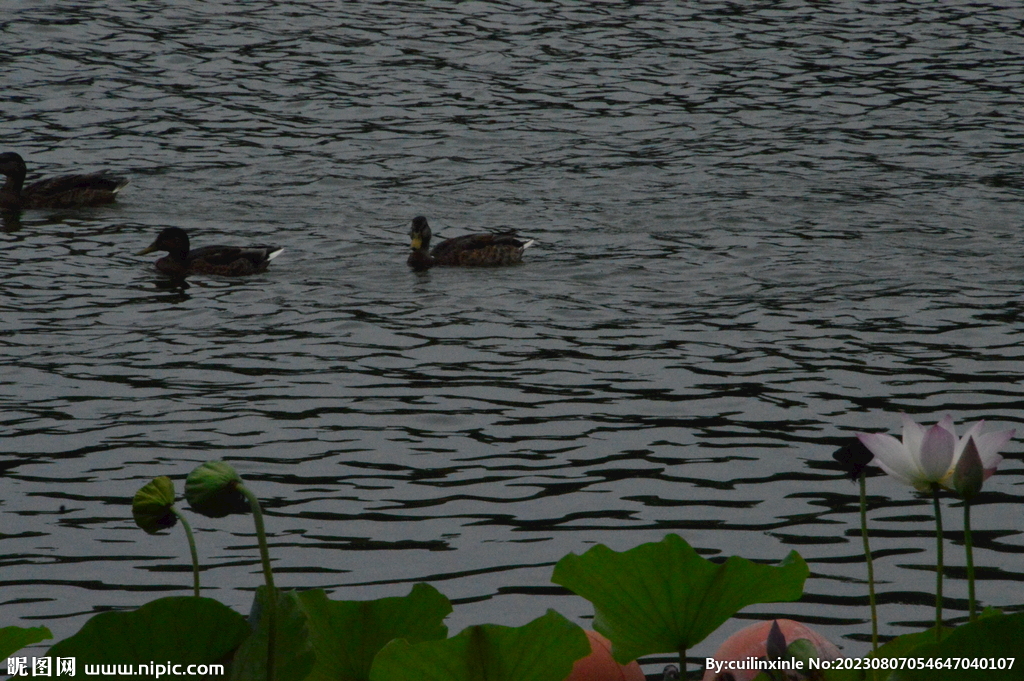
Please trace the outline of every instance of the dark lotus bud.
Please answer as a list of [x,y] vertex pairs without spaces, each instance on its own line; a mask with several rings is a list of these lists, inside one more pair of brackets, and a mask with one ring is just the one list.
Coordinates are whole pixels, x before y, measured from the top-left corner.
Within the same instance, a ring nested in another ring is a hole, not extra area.
[[981,491],[984,479],[984,467],[972,436],[968,441],[955,467],[953,477],[953,487],[957,494],[968,502]]
[[857,480],[860,476],[864,469],[872,460],[874,456],[868,448],[858,439],[854,438],[851,442],[835,451],[832,456],[842,467],[845,470],[852,480]]
[[231,466],[221,461],[203,463],[188,475],[185,486],[185,497],[191,509],[200,514],[216,518],[223,517],[231,513],[244,513],[250,508],[244,496],[237,488],[243,482]]
[[785,635],[782,632],[777,620],[773,620],[772,626],[769,632],[766,642],[766,649],[767,659],[771,661],[781,660],[785,658],[787,648]]
[[158,476],[138,490],[133,498],[132,511],[135,522],[140,528],[150,534],[154,534],[162,530],[173,527],[177,522],[177,517],[171,510],[175,500],[175,494],[172,481],[166,476]]

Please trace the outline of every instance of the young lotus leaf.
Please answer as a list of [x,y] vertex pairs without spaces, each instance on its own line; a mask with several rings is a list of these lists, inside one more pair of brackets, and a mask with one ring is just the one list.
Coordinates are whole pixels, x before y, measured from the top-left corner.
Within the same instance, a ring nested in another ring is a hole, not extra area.
[[613,658],[623,665],[642,655],[686,651],[701,641],[743,607],[756,603],[799,600],[809,571],[803,559],[793,550],[778,567],[761,565],[733,555],[720,565],[704,559],[678,535],[669,534],[661,542],[644,544],[621,554],[599,544],[580,556],[570,554],[562,558],[555,567],[552,580],[593,602],[595,611],[594,628],[612,641]]
[[0,628],[0,659],[5,659],[24,647],[54,637],[47,627],[25,628],[14,626]]
[[378,653],[370,672],[370,681],[562,681],[571,673],[574,661],[591,653],[590,644],[584,631],[553,610],[549,610],[545,615],[517,628],[489,624],[472,626],[450,639],[411,644],[401,638],[390,642]]
[[311,642],[316,656],[316,664],[306,681],[366,681],[369,677],[374,657],[385,644],[394,639],[401,638],[412,643],[447,638],[448,631],[442,620],[453,611],[449,600],[434,588],[426,584],[415,584],[408,596],[385,598],[369,601],[331,601],[323,590],[304,591],[297,594],[298,604],[308,618]]
[[[274,681],[301,681],[307,677],[315,661],[305,615],[299,606],[295,592],[275,590],[278,597],[274,608],[268,608],[267,595],[270,591],[264,586],[257,588],[251,620],[255,619],[255,629],[241,645],[235,655],[229,677],[229,681],[266,681],[269,675]],[[268,675],[267,657],[271,618],[267,613],[273,613],[274,663],[272,673]]]
[[191,509],[196,512],[209,517],[220,518],[232,513],[246,513],[249,509],[249,503],[243,494],[239,491],[242,481],[235,470],[228,464],[222,461],[213,461],[202,464],[189,473],[186,479],[184,495]]
[[158,476],[138,490],[133,499],[132,507],[133,517],[137,525],[149,534],[154,534],[162,530],[170,528],[176,524],[178,519],[171,509],[175,501],[175,495],[173,483],[168,476]]
[[[150,602],[134,611],[105,612],[90,618],[78,633],[53,645],[47,654],[51,657],[75,657],[80,671],[84,665],[136,665],[156,662],[187,665],[218,663],[241,643],[250,632],[244,617],[214,599],[190,597],[167,597]],[[92,678],[124,678],[120,676],[93,676]]]
[[[894,671],[889,679],[893,681],[995,681],[1024,680],[1024,668],[1021,652],[1024,639],[1024,612],[1011,615],[984,617],[974,622],[959,626],[939,643],[932,641],[912,649],[905,656],[909,658],[950,660],[960,663],[959,668],[943,669],[902,669]],[[1001,660],[1004,666],[1003,670],[996,666]]]

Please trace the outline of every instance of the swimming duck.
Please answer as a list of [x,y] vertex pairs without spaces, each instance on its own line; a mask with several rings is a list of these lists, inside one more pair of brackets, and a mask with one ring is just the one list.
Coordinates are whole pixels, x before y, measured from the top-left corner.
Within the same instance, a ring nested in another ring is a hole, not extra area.
[[513,230],[495,233],[467,235],[444,240],[430,251],[429,246],[432,233],[425,217],[419,216],[413,219],[410,232],[412,252],[407,261],[410,267],[420,270],[436,266],[498,266],[515,264],[521,262],[523,251],[534,244],[534,240],[520,241]]
[[206,246],[190,250],[190,242],[187,234],[183,229],[176,227],[164,228],[151,245],[137,253],[142,255],[158,251],[166,251],[169,255],[157,260],[154,265],[162,272],[174,277],[183,277],[193,274],[210,274],[230,276],[239,276],[257,273],[266,270],[270,261],[282,252],[284,248],[273,246],[256,246],[246,247],[224,246]]
[[128,178],[108,174],[104,171],[90,174],[61,176],[37,181],[27,186],[23,186],[27,171],[25,163],[21,156],[13,151],[0,154],[0,173],[8,177],[0,190],[0,208],[11,211],[27,208],[68,208],[92,206],[114,202],[118,192],[128,184]]

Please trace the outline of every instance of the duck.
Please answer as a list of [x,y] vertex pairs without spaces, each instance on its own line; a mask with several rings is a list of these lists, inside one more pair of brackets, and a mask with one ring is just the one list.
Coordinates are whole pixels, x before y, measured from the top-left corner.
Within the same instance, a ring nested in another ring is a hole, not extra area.
[[23,158],[15,152],[0,153],[0,173],[8,178],[0,189],[0,210],[15,211],[27,208],[74,208],[100,205],[114,202],[118,193],[130,182],[127,178],[109,174],[105,171],[89,174],[67,175],[37,181],[23,187],[27,171]]
[[444,240],[431,250],[429,248],[432,233],[425,217],[419,216],[413,219],[410,231],[412,253],[408,256],[407,264],[415,270],[423,270],[436,266],[500,266],[521,263],[524,250],[535,244],[534,240],[523,241],[517,238],[517,233],[513,230],[482,234],[472,234]]
[[152,244],[137,253],[143,255],[158,251],[166,251],[169,255],[158,259],[155,263],[156,268],[162,272],[173,277],[185,277],[192,274],[211,274],[229,276],[243,276],[265,271],[271,261],[283,251],[282,247],[261,245],[245,247],[229,246],[205,246],[194,249],[190,249],[190,240],[185,230],[177,227],[167,227],[161,231]]

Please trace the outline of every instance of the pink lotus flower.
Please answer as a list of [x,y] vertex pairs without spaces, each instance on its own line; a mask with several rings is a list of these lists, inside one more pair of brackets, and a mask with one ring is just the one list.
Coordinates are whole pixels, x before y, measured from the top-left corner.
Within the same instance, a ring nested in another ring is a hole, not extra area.
[[928,428],[918,424],[905,415],[901,415],[903,422],[902,442],[891,436],[883,433],[858,433],[857,437],[874,455],[873,463],[878,465],[891,476],[922,491],[927,491],[934,482],[952,489],[952,479],[955,468],[969,441],[973,439],[984,469],[984,479],[990,478],[1003,458],[998,451],[1015,435],[1015,430],[981,433],[984,420],[973,424],[961,438],[956,438],[953,416],[947,415],[938,423]]

